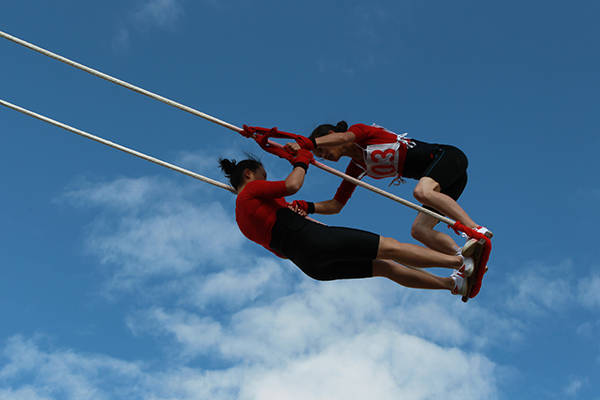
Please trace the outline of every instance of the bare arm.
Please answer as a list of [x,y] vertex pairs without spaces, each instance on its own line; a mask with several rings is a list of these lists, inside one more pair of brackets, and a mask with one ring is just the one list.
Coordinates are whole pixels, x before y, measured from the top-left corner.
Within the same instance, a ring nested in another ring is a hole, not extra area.
[[303,184],[306,173],[303,167],[295,167],[285,180],[285,185],[287,193],[286,195],[290,195],[294,194],[299,191]]
[[[356,138],[355,134],[351,130],[346,132],[336,132],[314,139],[317,147],[323,146],[325,147],[330,146],[334,146],[351,142],[354,142]],[[285,144],[285,148],[293,154],[296,154],[302,147],[297,143],[293,142]]]
[[332,200],[323,201],[315,203],[315,213],[324,214],[335,214],[339,213],[344,206],[345,205],[335,199],[330,199]]
[[356,138],[355,134],[351,130],[346,132],[334,132],[324,136],[319,137],[315,139],[317,146],[334,146],[354,142]]

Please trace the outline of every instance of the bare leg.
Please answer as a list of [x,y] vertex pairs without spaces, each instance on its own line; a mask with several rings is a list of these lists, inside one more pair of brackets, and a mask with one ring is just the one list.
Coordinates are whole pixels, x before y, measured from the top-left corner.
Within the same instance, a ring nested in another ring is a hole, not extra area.
[[434,179],[427,177],[422,177],[414,190],[414,197],[419,201],[427,206],[432,207],[453,219],[459,221],[470,228],[474,228],[478,226],[459,205],[454,199],[440,192],[440,186]]
[[443,289],[452,290],[454,286],[454,281],[450,278],[441,277],[430,274],[423,271],[413,270],[390,260],[373,260],[373,276],[380,276],[385,277],[405,287],[427,289]]
[[434,230],[439,221],[433,217],[424,213],[419,213],[412,225],[411,234],[413,238],[414,238],[428,247],[446,254],[456,255],[459,248],[458,246],[450,236],[444,233]]
[[461,256],[444,254],[437,251],[413,244],[401,243],[394,239],[381,236],[377,255],[376,259],[390,259],[398,262],[402,264],[409,265],[415,267],[442,267],[456,269],[460,268],[463,264],[463,260]]

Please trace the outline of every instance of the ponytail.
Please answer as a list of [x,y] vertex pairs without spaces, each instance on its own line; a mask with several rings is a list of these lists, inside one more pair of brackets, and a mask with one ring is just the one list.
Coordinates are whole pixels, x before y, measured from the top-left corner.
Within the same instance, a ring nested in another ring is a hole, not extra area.
[[220,158],[219,163],[221,169],[229,180],[232,186],[237,190],[239,186],[243,181],[243,174],[245,169],[248,169],[254,172],[263,165],[259,160],[254,157],[249,155],[250,158],[237,162],[233,158],[232,160]]

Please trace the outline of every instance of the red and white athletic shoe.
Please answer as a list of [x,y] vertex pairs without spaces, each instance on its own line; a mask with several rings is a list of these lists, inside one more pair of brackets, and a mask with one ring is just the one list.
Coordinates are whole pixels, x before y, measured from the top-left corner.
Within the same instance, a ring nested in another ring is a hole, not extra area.
[[477,243],[478,245],[478,240],[476,239],[469,239],[465,244],[460,250],[460,255],[464,256],[463,257],[463,258],[472,257],[476,248]]
[[469,277],[473,274],[475,267],[474,259],[471,257],[464,257],[463,255],[463,266],[458,270],[460,271],[461,269],[464,275],[464,276],[468,278]]
[[468,287],[466,278],[464,274],[464,266],[458,270],[454,271],[450,277],[454,280],[454,287],[451,292],[452,294],[456,295],[467,296]]
[[[479,240],[475,239],[468,239],[464,246],[461,249],[461,255],[464,257],[471,257],[473,254],[477,244]],[[486,227],[478,226],[474,230],[482,234],[491,239],[493,237],[493,233],[488,229]]]
[[474,230],[482,234],[491,239],[493,237],[493,233],[487,228],[482,226],[477,226]]

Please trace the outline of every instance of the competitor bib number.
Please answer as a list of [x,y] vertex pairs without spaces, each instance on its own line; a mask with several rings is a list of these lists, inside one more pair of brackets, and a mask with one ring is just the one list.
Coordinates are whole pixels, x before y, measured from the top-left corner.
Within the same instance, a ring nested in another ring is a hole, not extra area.
[[388,149],[384,151],[380,150],[375,150],[371,153],[370,157],[372,162],[371,171],[369,172],[379,175],[383,177],[392,176],[396,174],[395,160],[396,156],[396,151],[393,149]]
[[365,156],[366,172],[368,176],[378,179],[397,175],[398,161],[397,153],[400,146],[400,142],[391,143],[372,145],[367,146],[365,150]]

